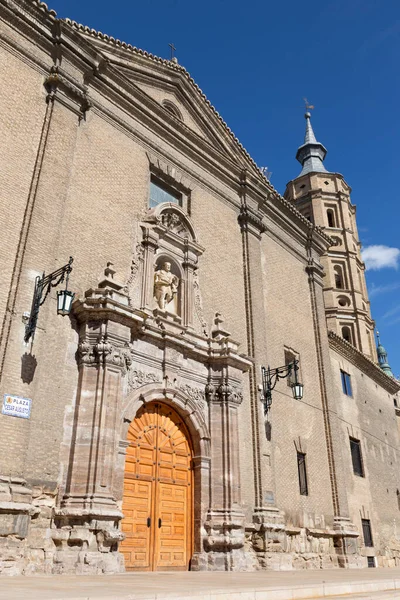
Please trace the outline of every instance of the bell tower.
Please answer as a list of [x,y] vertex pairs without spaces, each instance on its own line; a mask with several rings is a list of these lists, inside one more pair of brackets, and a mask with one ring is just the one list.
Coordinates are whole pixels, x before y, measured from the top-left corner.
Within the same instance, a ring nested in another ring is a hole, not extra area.
[[335,243],[321,259],[325,270],[324,291],[325,310],[328,330],[332,330],[376,362],[377,357],[374,339],[374,322],[371,317],[370,308],[365,278],[365,266],[361,258],[359,241],[356,222],[356,207],[351,202],[350,195],[351,189],[342,176],[337,173],[328,172],[324,165],[324,161],[327,151],[323,144],[317,141],[311,124],[311,113],[305,112],[306,128],[304,143],[297,150],[296,159],[303,165],[299,175],[287,184],[284,197],[295,204],[297,209],[307,218],[316,225],[322,227]]

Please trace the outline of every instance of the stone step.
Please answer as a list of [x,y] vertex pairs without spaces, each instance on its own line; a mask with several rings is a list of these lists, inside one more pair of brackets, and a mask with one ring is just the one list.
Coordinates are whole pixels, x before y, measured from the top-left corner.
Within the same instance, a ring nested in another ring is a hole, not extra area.
[[66,575],[58,576],[4,577],[0,578],[0,600],[253,600],[313,600],[325,598],[335,600],[343,599],[352,600],[368,599],[375,600],[394,598],[400,599],[400,569],[364,569],[366,570],[282,572],[265,572],[243,573],[234,572],[148,573],[130,573],[108,576],[76,576]]

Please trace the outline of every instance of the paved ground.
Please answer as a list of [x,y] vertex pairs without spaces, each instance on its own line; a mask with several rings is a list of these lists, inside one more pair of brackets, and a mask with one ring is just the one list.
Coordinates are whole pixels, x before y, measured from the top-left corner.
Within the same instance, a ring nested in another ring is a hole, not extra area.
[[339,599],[344,597],[350,600],[369,599],[373,600],[395,598],[400,599],[400,569],[366,569],[362,570],[338,570],[277,572],[269,571],[250,573],[215,572],[149,573],[135,573],[107,576],[54,576],[4,577],[0,578],[0,600],[179,600],[287,600],[330,597]]

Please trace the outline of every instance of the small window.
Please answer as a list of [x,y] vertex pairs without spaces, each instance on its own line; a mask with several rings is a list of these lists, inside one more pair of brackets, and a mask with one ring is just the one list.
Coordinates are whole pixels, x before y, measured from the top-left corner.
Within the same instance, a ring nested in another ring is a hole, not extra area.
[[350,445],[353,468],[354,474],[360,477],[364,477],[364,474],[362,457],[360,441],[354,438],[350,438]]
[[308,495],[308,485],[307,481],[306,462],[306,453],[297,452],[298,473],[299,479],[299,490],[301,495]]
[[393,399],[394,405],[395,406],[393,407],[398,408],[398,403],[396,398]]
[[398,488],[396,491],[397,501],[398,509],[400,512],[400,492]]
[[330,228],[334,228],[336,226],[335,221],[334,211],[332,209],[328,209],[327,212],[328,225]]
[[351,332],[350,328],[348,326],[344,326],[343,328],[342,326],[342,336],[344,340],[350,343],[352,343],[352,339]]
[[375,561],[375,557],[371,556],[368,556],[367,559],[367,564],[368,568],[375,568],[376,566]]
[[362,525],[364,541],[364,545],[367,547],[373,547],[373,543],[371,527],[370,520],[368,519],[362,519]]
[[179,110],[177,106],[169,100],[165,100],[161,103],[165,110],[166,110],[171,114],[182,121],[183,121],[182,115]]
[[337,265],[334,268],[334,273],[335,287],[338,289],[344,289],[344,283],[343,272],[341,266]]
[[155,207],[162,203],[166,203],[168,202],[176,204],[181,205],[182,199],[182,194],[170,188],[158,180],[151,178],[150,185],[150,200],[149,205],[151,209]]
[[340,373],[341,373],[341,377],[343,393],[351,397],[352,397],[352,395],[351,376],[347,373],[341,370]]

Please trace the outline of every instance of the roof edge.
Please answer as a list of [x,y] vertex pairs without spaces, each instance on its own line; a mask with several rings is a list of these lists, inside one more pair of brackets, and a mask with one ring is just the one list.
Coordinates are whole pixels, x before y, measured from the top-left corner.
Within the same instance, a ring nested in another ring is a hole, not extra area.
[[390,377],[375,363],[364,354],[357,349],[330,329],[328,336],[330,347],[352,363],[355,366],[359,368],[372,379],[390,393],[394,394],[400,391],[400,381]]

